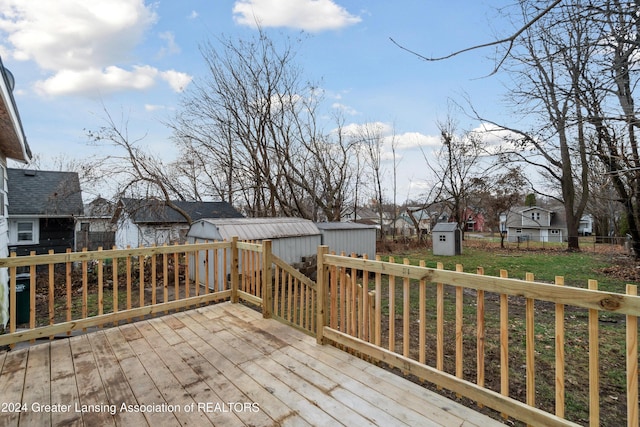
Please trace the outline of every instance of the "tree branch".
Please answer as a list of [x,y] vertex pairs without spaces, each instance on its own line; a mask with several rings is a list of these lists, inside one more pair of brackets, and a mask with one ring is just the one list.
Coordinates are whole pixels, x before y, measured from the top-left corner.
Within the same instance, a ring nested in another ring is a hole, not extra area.
[[390,37],[389,38],[391,42],[401,49],[404,50],[425,61],[442,61],[467,52],[480,49],[487,47],[503,44],[508,42],[509,46],[499,62],[494,69],[488,76],[496,74],[506,59],[516,41],[519,36],[549,12],[563,0],[555,0],[555,1],[510,36],[502,39],[469,47],[454,52],[445,56],[439,57],[428,57],[420,54],[400,44]]

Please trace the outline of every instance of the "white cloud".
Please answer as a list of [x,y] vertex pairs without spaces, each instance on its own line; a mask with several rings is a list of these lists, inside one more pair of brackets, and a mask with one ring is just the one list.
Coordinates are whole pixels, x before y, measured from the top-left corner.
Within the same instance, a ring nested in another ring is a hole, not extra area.
[[353,116],[359,114],[358,111],[351,107],[341,103],[336,102],[332,104],[332,108],[335,109],[342,111],[344,114]]
[[234,19],[238,24],[253,27],[259,25],[265,27],[288,27],[313,32],[338,29],[359,23],[361,18],[351,14],[345,9],[331,0],[237,0],[233,8]]
[[196,12],[198,11],[193,10],[188,17],[188,19],[195,19],[200,15]]
[[75,94],[85,94],[96,95],[128,89],[141,90],[148,89],[154,85],[158,70],[150,66],[134,67],[132,72],[115,66],[109,66],[104,69],[94,68],[89,68],[78,71],[74,70],[62,70],[50,78],[43,81],[36,82],[35,87],[38,94],[51,96]]
[[166,109],[166,106],[162,105],[152,104],[146,104],[144,105],[145,111],[146,111],[150,112],[160,110]]
[[395,136],[397,149],[409,149],[417,147],[433,147],[438,146],[442,143],[439,136],[427,135],[417,132],[404,132],[406,133],[399,134]]
[[191,81],[193,77],[185,73],[172,70],[168,70],[160,73],[160,77],[168,83],[175,92],[182,92]]
[[166,46],[162,47],[158,55],[160,57],[180,53],[181,49],[180,48],[175,41],[175,37],[172,32],[166,31],[168,32],[163,32],[158,35],[158,37],[166,42]]
[[[158,78],[166,80],[175,91],[181,90],[191,78],[171,70],[162,72],[149,65],[130,65],[133,49],[142,41],[145,34],[158,20],[153,6],[145,5],[144,0],[29,0],[0,0],[0,36],[4,36],[6,42],[4,49],[16,60],[33,61],[50,76],[35,83],[35,90],[42,95],[90,94],[105,93],[123,90],[143,90],[153,86]],[[166,53],[173,53],[177,49],[171,33],[161,35],[167,42]]]
[[473,132],[482,135],[484,141],[486,145],[486,148],[489,154],[495,154],[506,151],[518,151],[522,150],[522,147],[517,147],[513,142],[520,140],[521,136],[513,132],[490,123],[482,123],[471,131]]
[[13,57],[20,60],[33,60],[42,68],[48,70],[72,69],[76,70],[91,67],[102,67],[110,65],[126,56],[130,50],[138,44],[144,33],[157,19],[153,10],[145,6],[143,0],[58,0],[54,2],[47,0],[0,0],[0,31],[6,32],[8,41],[13,47]]

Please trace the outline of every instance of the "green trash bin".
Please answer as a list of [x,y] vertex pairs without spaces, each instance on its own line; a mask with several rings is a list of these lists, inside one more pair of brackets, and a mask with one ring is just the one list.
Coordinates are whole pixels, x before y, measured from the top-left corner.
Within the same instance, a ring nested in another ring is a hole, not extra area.
[[22,273],[16,275],[16,324],[28,323],[30,319],[30,273]]

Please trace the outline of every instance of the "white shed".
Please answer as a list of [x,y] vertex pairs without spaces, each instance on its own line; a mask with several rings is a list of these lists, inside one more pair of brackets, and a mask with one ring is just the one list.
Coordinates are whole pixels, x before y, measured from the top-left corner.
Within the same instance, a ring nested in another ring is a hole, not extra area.
[[[287,263],[292,264],[300,262],[303,257],[308,257],[317,254],[317,249],[321,242],[320,232],[312,221],[298,218],[231,218],[227,219],[203,219],[193,222],[187,234],[189,243],[202,243],[206,241],[229,241],[235,236],[241,241],[253,241],[272,240],[272,252]],[[206,273],[204,269],[204,253],[199,255],[198,265],[200,278],[204,278]],[[210,262],[209,275],[213,278],[213,262]],[[219,254],[218,265],[223,266],[223,255]],[[227,256],[227,271],[230,271],[231,258]],[[213,259],[213,254],[209,253],[209,260]]]
[[432,230],[433,250],[433,255],[438,255],[453,256],[462,254],[462,232],[456,222],[440,222],[435,225]]
[[334,251],[337,255],[343,252],[347,255],[354,253],[360,256],[366,254],[369,259],[375,259],[377,230],[374,225],[368,225],[351,222],[322,222],[316,224],[322,236],[322,245],[328,246],[330,251]]

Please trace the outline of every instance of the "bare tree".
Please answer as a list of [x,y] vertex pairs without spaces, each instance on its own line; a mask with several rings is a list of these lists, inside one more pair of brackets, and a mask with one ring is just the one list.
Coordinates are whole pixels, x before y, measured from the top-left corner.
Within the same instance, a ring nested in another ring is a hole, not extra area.
[[485,215],[485,224],[493,230],[499,230],[501,238],[501,248],[504,248],[504,243],[505,233],[500,228],[500,217],[509,213],[512,209],[516,205],[523,200],[528,184],[521,168],[517,167],[510,167],[504,172],[498,173],[493,175],[487,179],[479,178],[474,179],[472,194],[473,198],[477,199],[477,204],[483,211]]
[[91,168],[102,170],[103,176],[108,176],[119,184],[116,197],[141,197],[162,201],[164,205],[168,206],[180,213],[191,224],[191,217],[186,211],[175,204],[172,200],[191,200],[185,193],[180,180],[181,174],[140,145],[144,138],[130,139],[128,132],[128,123],[123,117],[119,124],[115,122],[110,113],[105,109],[105,125],[96,130],[88,130],[88,136],[91,143],[104,147],[109,147],[109,154],[93,160]]
[[[520,135],[511,142],[520,143],[520,152],[511,152],[522,160],[540,168],[546,176],[554,180],[566,209],[570,249],[578,249],[577,229],[579,220],[589,198],[589,158],[597,158],[603,162],[619,202],[623,203],[636,257],[640,257],[640,150],[637,143],[638,115],[635,105],[634,91],[638,83],[638,44],[640,5],[637,1],[599,0],[585,2],[574,0],[519,0],[519,12],[508,14],[506,18],[523,23],[508,37],[470,47],[439,58],[428,58],[410,51],[425,60],[441,60],[475,49],[491,46],[504,46],[493,73],[501,69],[513,74],[515,64],[522,66],[515,73],[526,82],[524,91],[520,80],[511,92],[512,97],[528,117],[532,110],[540,115],[539,128],[511,129]],[[524,155],[521,149],[531,149]],[[594,146],[587,142],[595,139]]]
[[193,177],[207,184],[223,199],[243,206],[250,216],[296,216],[305,218],[338,220],[344,210],[350,175],[349,169],[352,153],[351,146],[339,135],[324,132],[317,122],[317,109],[321,101],[321,92],[303,76],[302,71],[295,63],[296,50],[290,40],[277,44],[260,29],[257,36],[246,40],[223,39],[203,44],[201,51],[208,68],[207,76],[194,82],[192,87],[183,97],[181,111],[171,123],[175,137],[188,157],[193,159],[200,173]]
[[383,189],[382,184],[384,177],[385,171],[383,167],[383,146],[385,137],[382,123],[370,122],[358,127],[356,131],[350,135],[354,144],[359,147],[357,152],[368,166],[368,170],[371,182],[371,188],[375,202],[380,228],[380,238],[383,238],[385,233],[384,225]]
[[[521,39],[517,49],[511,51],[508,61],[507,70],[514,78],[515,84],[509,91],[509,97],[513,100],[514,111],[527,119],[530,124],[528,129],[516,129],[502,125],[503,129],[509,129],[515,137],[510,139],[512,149],[503,151],[503,160],[508,162],[519,161],[536,167],[547,179],[553,191],[546,193],[560,202],[564,207],[567,225],[569,250],[579,250],[578,227],[589,197],[588,175],[589,165],[587,153],[589,130],[583,115],[584,111],[580,98],[580,80],[590,60],[592,52],[589,43],[589,34],[584,21],[571,19],[571,10],[559,6],[553,13],[548,13],[538,21],[537,26],[528,28]],[[530,12],[525,3],[522,10],[525,16]],[[537,191],[542,193],[546,191],[538,187]],[[561,17],[560,13],[568,13]]]
[[441,134],[442,142],[440,149],[436,152],[434,157],[423,153],[425,161],[435,178],[434,201],[447,207],[452,219],[459,224],[460,228],[464,230],[466,223],[466,214],[471,206],[470,199],[475,182],[487,175],[489,164],[483,164],[481,161],[486,152],[484,140],[479,134],[472,132],[466,132],[458,135],[457,124],[450,115],[447,119],[438,123]]

